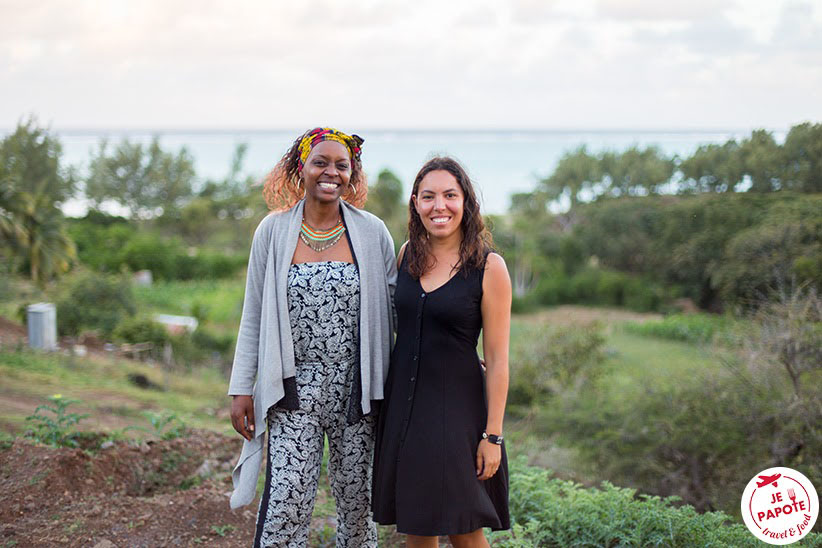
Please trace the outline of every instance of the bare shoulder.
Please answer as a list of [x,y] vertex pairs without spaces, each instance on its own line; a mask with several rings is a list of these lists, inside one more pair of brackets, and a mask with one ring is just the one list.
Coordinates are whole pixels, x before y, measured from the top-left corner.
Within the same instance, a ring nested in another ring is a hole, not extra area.
[[496,253],[492,252],[487,255],[485,270],[485,279],[492,278],[497,278],[501,276],[506,279],[508,279],[508,272],[506,264],[502,256]]
[[504,259],[498,253],[490,253],[487,258],[482,284],[484,293],[497,296],[500,295],[510,294],[511,290],[511,283],[509,275]]

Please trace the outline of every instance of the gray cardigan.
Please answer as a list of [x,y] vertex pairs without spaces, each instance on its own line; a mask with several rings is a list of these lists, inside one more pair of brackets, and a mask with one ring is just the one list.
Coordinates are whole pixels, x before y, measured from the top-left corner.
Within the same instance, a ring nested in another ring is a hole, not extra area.
[[[253,502],[262,458],[267,410],[285,396],[283,379],[295,376],[295,363],[287,299],[287,275],[297,244],[303,214],[304,200],[287,211],[270,214],[261,221],[254,234],[250,253],[244,302],[228,395],[253,395],[256,426],[254,440],[244,442],[241,455],[232,475],[234,490],[230,500],[231,508],[236,508]],[[371,412],[371,400],[382,400],[393,337],[392,297],[398,274],[391,236],[381,219],[342,201],[342,213],[360,277],[360,366],[363,415]]]

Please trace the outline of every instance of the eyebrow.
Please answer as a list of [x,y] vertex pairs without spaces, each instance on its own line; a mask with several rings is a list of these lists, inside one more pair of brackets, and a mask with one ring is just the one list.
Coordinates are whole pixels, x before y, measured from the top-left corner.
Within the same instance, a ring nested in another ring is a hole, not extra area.
[[[443,191],[443,193],[454,192],[458,189],[455,188],[450,188]],[[420,192],[422,193],[435,193],[434,191],[427,189],[425,189]]]
[[[326,155],[321,153],[317,153],[314,157],[317,158],[321,158],[327,160],[331,160],[331,158],[330,157]],[[340,162],[338,161],[346,161],[346,162],[350,161],[350,157],[346,157],[342,158],[342,157],[334,161]]]

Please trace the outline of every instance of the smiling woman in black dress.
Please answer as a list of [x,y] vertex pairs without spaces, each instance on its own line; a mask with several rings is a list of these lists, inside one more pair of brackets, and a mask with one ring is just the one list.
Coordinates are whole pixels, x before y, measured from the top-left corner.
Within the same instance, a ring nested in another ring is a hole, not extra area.
[[[395,296],[399,333],[392,355],[376,445],[372,507],[377,523],[397,525],[397,531],[407,534],[407,546],[437,546],[437,535],[448,535],[455,547],[489,546],[481,530],[486,526],[496,530],[509,528],[507,459],[502,441],[502,426],[508,383],[508,349],[510,318],[511,286],[504,260],[491,251],[490,236],[485,228],[469,177],[457,162],[449,158],[435,158],[426,163],[416,177],[410,203],[409,240],[400,253],[398,281]],[[487,371],[485,388],[476,347],[481,330]]]

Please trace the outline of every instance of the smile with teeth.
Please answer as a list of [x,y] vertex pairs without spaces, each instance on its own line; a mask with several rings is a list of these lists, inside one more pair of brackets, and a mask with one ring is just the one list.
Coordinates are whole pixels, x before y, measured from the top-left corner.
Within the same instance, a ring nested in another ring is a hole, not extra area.
[[319,187],[324,189],[335,190],[339,185],[338,183],[328,182],[318,182]]
[[450,217],[433,217],[432,216],[431,221],[436,224],[442,224],[447,223],[450,219]]

